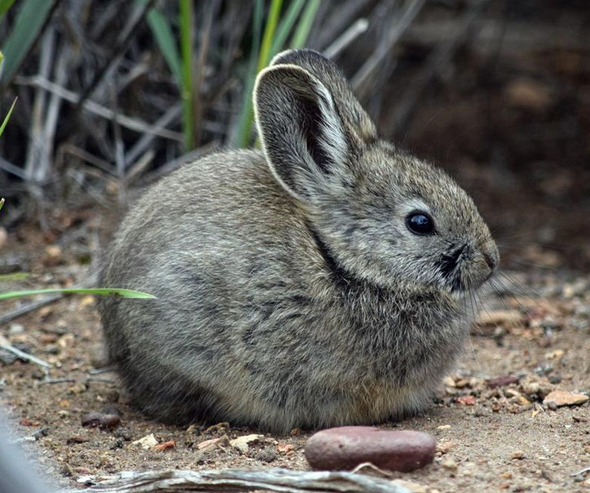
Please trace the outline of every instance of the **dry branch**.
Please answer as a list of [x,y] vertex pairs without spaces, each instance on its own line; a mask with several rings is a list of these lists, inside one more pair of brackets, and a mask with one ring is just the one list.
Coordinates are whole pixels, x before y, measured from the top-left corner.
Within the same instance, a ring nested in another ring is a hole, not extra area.
[[270,491],[288,493],[410,493],[407,488],[387,480],[349,472],[319,472],[297,471],[277,468],[259,471],[238,470],[228,469],[224,470],[180,471],[175,470],[143,472],[124,472],[108,480],[77,493],[126,493],[204,491],[228,493],[250,491]]

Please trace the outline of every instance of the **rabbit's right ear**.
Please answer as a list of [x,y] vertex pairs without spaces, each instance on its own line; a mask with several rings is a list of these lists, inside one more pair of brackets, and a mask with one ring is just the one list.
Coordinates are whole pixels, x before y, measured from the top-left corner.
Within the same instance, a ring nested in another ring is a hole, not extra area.
[[346,173],[346,164],[352,151],[350,141],[332,95],[325,85],[306,70],[296,65],[277,65],[266,69],[259,74],[254,92],[255,112],[256,121],[263,148],[272,170],[278,180],[287,191],[300,200],[310,202],[322,192],[331,180]]

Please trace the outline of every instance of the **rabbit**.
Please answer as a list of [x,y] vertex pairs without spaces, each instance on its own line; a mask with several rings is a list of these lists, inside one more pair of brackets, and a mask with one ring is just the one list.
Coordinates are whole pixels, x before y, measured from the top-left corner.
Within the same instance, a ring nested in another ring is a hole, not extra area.
[[461,351],[473,313],[468,309],[470,297],[495,272],[500,256],[490,232],[471,198],[444,172],[379,138],[374,124],[353,95],[343,75],[334,63],[313,50],[293,50],[279,53],[258,76],[254,90],[255,119],[262,149],[229,151],[206,156],[169,174],[145,193],[126,216],[105,258],[100,281],[102,286],[142,289],[158,299],[141,301],[109,297],[99,303],[109,357],[116,366],[133,403],[150,416],[175,424],[228,422],[280,434],[296,428],[315,429],[342,425],[376,424],[402,418],[426,409],[438,385]]

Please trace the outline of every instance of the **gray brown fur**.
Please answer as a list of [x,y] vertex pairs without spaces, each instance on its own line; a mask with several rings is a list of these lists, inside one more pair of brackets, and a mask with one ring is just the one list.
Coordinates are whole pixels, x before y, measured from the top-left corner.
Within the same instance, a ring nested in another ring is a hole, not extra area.
[[[109,353],[135,403],[152,416],[171,422],[225,421],[281,432],[297,427],[312,428],[349,424],[374,424],[422,410],[430,401],[433,390],[459,354],[468,331],[467,297],[485,281],[499,260],[496,247],[472,200],[445,173],[377,138],[374,126],[333,64],[313,51],[283,52],[259,75],[255,91],[256,117],[264,151],[236,151],[213,155],[184,166],[152,187],[128,214],[107,254],[100,284],[144,290],[156,295],[158,300],[140,301],[111,298],[101,300],[100,307]],[[415,208],[430,210],[439,231],[435,236],[415,236],[405,226],[405,216]],[[450,273],[448,261],[459,247],[463,250]]]

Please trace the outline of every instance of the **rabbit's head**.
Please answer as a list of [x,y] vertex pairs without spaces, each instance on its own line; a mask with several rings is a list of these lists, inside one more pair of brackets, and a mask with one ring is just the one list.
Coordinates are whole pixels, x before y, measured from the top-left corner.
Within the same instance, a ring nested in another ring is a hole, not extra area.
[[310,227],[325,256],[342,276],[365,280],[381,287],[395,288],[400,282],[425,284],[444,291],[458,294],[478,288],[492,273],[499,261],[498,250],[486,225],[470,197],[445,173],[378,138],[374,124],[353,95],[344,77],[333,63],[314,51],[298,50],[280,53],[269,67],[259,74],[254,93],[257,124],[263,148],[274,176],[299,205],[307,216]]

